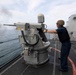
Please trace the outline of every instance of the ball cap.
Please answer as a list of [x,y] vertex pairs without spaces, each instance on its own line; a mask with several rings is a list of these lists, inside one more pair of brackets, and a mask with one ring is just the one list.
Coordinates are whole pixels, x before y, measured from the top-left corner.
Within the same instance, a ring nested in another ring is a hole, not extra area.
[[58,20],[57,23],[58,24],[63,26],[65,24],[64,20]]

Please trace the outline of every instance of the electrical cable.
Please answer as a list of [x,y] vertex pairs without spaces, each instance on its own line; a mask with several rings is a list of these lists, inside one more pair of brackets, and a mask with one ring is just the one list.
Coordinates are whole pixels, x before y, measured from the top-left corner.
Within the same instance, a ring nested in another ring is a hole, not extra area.
[[32,46],[36,45],[39,41],[39,36],[36,34],[33,35],[36,36],[37,41],[33,44],[31,44],[26,40],[23,30],[21,30],[22,36],[23,38],[26,43],[26,45]]

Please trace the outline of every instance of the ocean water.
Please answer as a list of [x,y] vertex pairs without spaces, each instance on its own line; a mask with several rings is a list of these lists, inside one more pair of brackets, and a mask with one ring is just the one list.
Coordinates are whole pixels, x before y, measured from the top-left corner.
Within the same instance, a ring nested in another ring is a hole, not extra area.
[[18,36],[20,33],[21,32],[17,31],[15,27],[1,27],[0,30],[0,67],[1,67],[16,57],[22,52],[22,48],[20,44],[19,43]]

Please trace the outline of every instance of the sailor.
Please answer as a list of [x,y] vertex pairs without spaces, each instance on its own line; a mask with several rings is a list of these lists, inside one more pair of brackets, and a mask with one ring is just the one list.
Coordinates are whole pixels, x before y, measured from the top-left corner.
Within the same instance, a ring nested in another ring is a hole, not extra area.
[[47,29],[43,31],[49,33],[53,33],[58,34],[59,39],[62,45],[61,48],[60,58],[59,58],[61,62],[60,65],[59,71],[66,72],[68,71],[68,58],[71,46],[70,38],[67,30],[64,26],[65,23],[64,20],[58,20],[56,24],[57,28],[58,29],[52,30],[47,30]]

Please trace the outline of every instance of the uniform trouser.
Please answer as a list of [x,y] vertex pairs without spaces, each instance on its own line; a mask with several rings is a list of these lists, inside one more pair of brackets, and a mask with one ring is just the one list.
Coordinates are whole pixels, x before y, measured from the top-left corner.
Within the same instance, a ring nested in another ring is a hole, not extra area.
[[61,52],[60,57],[61,55],[61,68],[64,69],[68,70],[68,58],[71,46],[71,43],[69,42],[64,42],[63,44],[62,42]]

